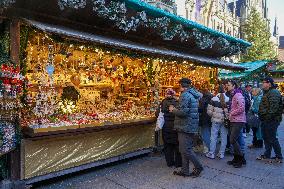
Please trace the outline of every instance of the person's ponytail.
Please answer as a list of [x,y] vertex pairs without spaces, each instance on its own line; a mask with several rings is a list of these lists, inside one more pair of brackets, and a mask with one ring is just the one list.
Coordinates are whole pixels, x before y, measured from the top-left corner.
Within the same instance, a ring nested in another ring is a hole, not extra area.
[[220,102],[223,109],[227,108],[226,107],[225,97],[224,93],[220,93]]

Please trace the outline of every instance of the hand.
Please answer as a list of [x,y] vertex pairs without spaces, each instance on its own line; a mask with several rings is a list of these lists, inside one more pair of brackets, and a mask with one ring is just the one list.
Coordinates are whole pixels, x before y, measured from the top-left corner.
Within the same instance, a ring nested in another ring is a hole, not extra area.
[[172,111],[176,108],[172,105],[170,105],[169,108],[169,112],[174,112]]

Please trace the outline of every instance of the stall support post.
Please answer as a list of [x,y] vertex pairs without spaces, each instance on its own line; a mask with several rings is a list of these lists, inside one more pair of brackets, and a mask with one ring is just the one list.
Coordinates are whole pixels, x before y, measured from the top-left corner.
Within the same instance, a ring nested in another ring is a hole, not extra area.
[[[19,59],[20,47],[20,23],[18,19],[12,19],[10,23],[10,56],[12,60],[16,65],[20,65]],[[23,188],[25,187],[23,183],[20,181],[21,177],[21,166],[20,162],[21,155],[20,157],[21,152],[20,145],[18,145],[16,149],[10,153],[10,177],[14,184],[14,188]]]

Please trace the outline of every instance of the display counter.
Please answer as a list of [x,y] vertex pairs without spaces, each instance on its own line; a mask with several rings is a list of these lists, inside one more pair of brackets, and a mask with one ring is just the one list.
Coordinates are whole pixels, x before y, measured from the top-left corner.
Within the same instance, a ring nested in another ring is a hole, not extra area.
[[21,149],[22,154],[21,161],[21,178],[27,180],[27,182],[35,182],[49,178],[89,168],[114,161],[145,153],[149,153],[154,145],[154,127],[155,119],[151,119],[129,123],[116,124],[105,126],[98,126],[63,130],[44,132],[29,133],[22,142]]

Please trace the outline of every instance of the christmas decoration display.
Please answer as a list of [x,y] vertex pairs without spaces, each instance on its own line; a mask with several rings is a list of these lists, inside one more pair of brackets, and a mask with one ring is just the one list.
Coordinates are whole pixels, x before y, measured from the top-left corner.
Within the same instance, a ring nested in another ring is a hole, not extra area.
[[61,10],[63,10],[67,7],[74,8],[74,9],[83,8],[86,6],[86,0],[59,0],[58,3],[59,6]]
[[19,141],[18,132],[19,126],[18,122],[19,114],[19,109],[21,108],[21,104],[18,98],[22,91],[22,86],[24,78],[20,73],[20,68],[14,65],[12,61],[10,60],[8,55],[5,51],[3,47],[3,42],[0,46],[0,56],[1,54],[0,61],[0,156],[9,152],[14,149]]
[[15,148],[17,143],[17,138],[15,137],[16,135],[15,125],[11,124],[13,123],[5,122],[0,122],[0,156],[9,152]]
[[22,124],[36,129],[45,128],[67,128],[73,126],[83,127],[90,126],[97,126],[139,121],[153,117],[157,107],[164,96],[165,91],[169,86],[178,90],[178,80],[182,77],[191,77],[195,86],[199,88],[205,83],[209,83],[215,69],[201,66],[195,66],[187,62],[180,64],[174,61],[143,56],[139,57],[129,56],[131,53],[116,52],[94,46],[90,46],[70,41],[66,43],[62,42],[57,42],[48,35],[37,31],[38,32],[31,32],[26,51],[27,52],[26,65],[27,70],[26,77],[28,81],[26,103],[23,109],[25,116],[22,120]]

